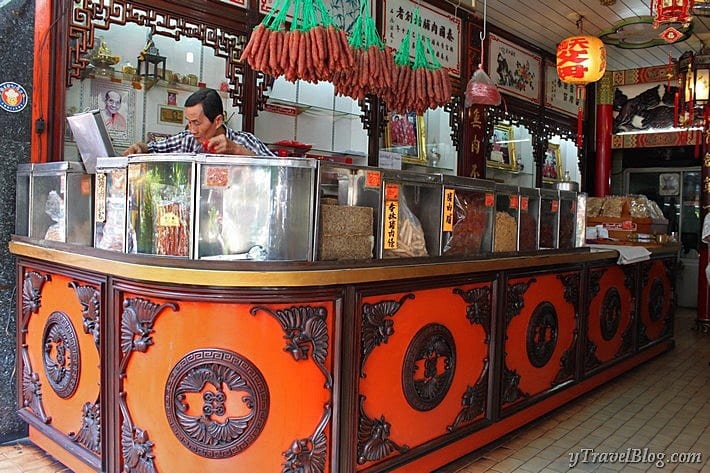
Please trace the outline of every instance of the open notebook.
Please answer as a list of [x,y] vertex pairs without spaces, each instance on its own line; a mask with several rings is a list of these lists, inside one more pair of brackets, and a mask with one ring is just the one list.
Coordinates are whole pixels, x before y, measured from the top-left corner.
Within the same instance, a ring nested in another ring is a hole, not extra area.
[[116,156],[114,148],[107,129],[100,114],[100,110],[93,110],[91,111],[75,114],[67,117],[67,121],[71,129],[85,168],[88,173],[95,174],[96,164],[96,159],[100,157],[111,157]]

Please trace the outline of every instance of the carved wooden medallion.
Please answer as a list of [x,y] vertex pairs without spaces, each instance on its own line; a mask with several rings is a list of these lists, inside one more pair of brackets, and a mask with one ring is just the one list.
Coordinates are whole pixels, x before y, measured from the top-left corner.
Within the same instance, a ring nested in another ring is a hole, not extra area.
[[651,284],[649,295],[648,307],[650,319],[655,322],[658,321],[661,317],[664,304],[664,288],[662,282],[656,277]]
[[600,321],[601,334],[604,340],[609,341],[613,339],[617,332],[619,327],[621,316],[621,298],[617,289],[611,286],[606,293],[602,305]]
[[553,305],[548,302],[541,302],[535,309],[530,319],[528,326],[526,346],[529,360],[532,365],[539,368],[545,366],[551,358],[557,344],[558,332],[558,319],[556,311]]
[[77,388],[81,364],[78,340],[76,332],[68,316],[61,312],[55,311],[48,318],[45,324],[42,341],[43,345],[43,362],[46,375],[50,385],[58,396],[65,399],[73,395]]
[[208,458],[227,458],[236,455],[251,445],[261,433],[269,413],[270,403],[269,391],[265,379],[257,367],[247,359],[236,353],[221,349],[200,349],[187,354],[174,367],[169,374],[165,389],[165,408],[170,427],[183,445],[195,454]]
[[402,372],[402,383],[406,401],[415,409],[421,411],[428,411],[440,404],[448,392],[454,377],[456,362],[456,350],[453,336],[447,328],[439,324],[428,324],[418,331],[411,341],[406,352]]

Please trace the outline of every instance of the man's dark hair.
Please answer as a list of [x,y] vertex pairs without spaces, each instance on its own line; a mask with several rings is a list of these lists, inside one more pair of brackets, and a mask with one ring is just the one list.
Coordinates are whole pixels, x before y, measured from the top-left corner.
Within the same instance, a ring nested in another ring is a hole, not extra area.
[[224,113],[222,100],[219,94],[216,90],[208,88],[202,88],[189,96],[186,100],[184,106],[189,107],[202,104],[204,113],[211,122],[214,122],[216,117]]

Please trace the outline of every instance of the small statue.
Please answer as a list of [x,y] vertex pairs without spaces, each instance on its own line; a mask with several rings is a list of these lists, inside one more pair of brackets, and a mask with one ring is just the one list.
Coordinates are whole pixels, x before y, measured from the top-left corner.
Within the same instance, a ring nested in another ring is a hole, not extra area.
[[159,55],[159,51],[154,42],[152,37],[152,33],[150,31],[147,36],[145,46],[141,51],[139,55],[140,60],[145,60],[147,55],[151,55],[155,56]]

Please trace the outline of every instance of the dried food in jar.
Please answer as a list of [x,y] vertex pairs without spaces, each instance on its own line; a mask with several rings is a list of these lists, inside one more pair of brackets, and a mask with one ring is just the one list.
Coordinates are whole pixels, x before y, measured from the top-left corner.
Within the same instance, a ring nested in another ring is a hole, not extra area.
[[451,234],[442,252],[449,255],[474,255],[486,251],[482,247],[486,231],[489,227],[490,208],[485,206],[485,195],[457,191],[455,195],[454,224]]
[[519,225],[520,225],[519,238],[519,251],[530,251],[537,250],[537,221],[534,216],[527,212],[522,212],[521,210]]
[[188,245],[187,218],[190,214],[184,206],[177,202],[169,202],[158,206],[157,211],[156,240],[156,254],[160,255],[177,256],[188,256]]
[[496,216],[494,246],[494,252],[510,252],[516,250],[517,230],[517,224],[516,219],[506,212],[502,211],[497,211]]
[[399,193],[399,208],[397,224],[398,232],[397,249],[386,249],[383,253],[384,257],[415,257],[428,256],[428,252],[426,248],[426,242],[424,232],[421,223],[414,213],[408,207],[403,193]]
[[576,220],[576,215],[569,207],[565,210],[561,211],[560,215],[559,230],[559,249],[567,249],[574,248]]
[[631,196],[629,207],[629,213],[632,218],[650,218],[650,212],[648,204],[648,200],[645,196],[641,195]]

